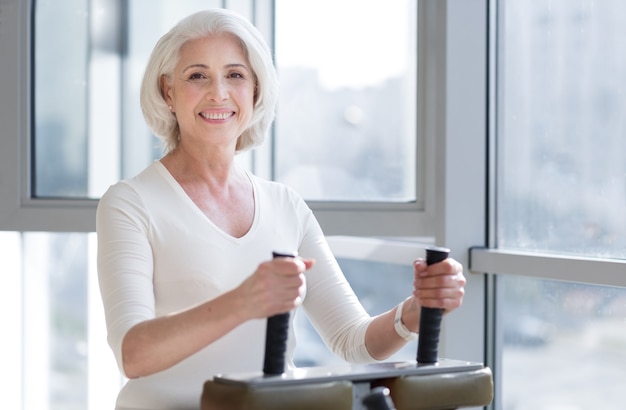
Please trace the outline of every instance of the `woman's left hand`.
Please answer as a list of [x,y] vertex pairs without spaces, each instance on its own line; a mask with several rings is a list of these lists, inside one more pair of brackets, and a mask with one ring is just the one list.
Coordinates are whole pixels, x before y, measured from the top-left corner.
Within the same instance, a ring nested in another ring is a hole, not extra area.
[[419,259],[414,262],[414,289],[413,294],[404,300],[398,307],[391,310],[374,318],[366,332],[366,343],[367,349],[371,356],[378,360],[383,360],[389,357],[399,349],[406,344],[406,340],[399,336],[398,332],[393,330],[395,318],[399,308],[401,308],[401,322],[408,330],[418,333],[422,307],[441,308],[445,312],[449,312],[459,307],[462,302],[466,280],[463,274],[463,266],[454,259],[448,258],[441,262],[428,266],[424,260]]
[[463,268],[461,264],[452,258],[448,258],[443,261],[428,266],[423,259],[419,259],[414,262],[414,288],[413,295],[420,306],[443,309],[445,314],[461,306],[464,294],[464,287],[466,283],[466,279],[463,273]]

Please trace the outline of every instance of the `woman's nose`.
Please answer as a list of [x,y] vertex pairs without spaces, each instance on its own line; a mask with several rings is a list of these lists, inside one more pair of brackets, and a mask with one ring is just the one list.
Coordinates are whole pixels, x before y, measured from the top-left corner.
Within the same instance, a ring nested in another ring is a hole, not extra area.
[[220,101],[225,100],[228,96],[228,90],[227,85],[222,82],[224,81],[218,80],[209,82],[208,89],[206,94],[206,98],[211,100]]

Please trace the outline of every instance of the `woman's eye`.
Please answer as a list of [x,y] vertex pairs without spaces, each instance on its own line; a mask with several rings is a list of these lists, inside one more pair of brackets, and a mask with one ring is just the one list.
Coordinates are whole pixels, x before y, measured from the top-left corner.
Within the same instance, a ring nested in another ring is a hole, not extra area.
[[203,74],[199,73],[194,73],[189,76],[189,80],[200,80],[205,78],[205,76]]
[[237,72],[234,72],[229,75],[230,78],[239,79],[243,79],[244,77],[241,73]]

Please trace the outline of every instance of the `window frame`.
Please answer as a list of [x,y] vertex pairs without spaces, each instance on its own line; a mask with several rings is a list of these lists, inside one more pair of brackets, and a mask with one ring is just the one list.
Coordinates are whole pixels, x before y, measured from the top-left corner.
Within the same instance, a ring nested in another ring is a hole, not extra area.
[[583,283],[595,285],[608,286],[626,287],[626,260],[588,257],[538,252],[511,250],[499,248],[482,248],[478,247],[470,249],[470,270],[478,272],[495,272],[501,275],[513,275],[560,281]]
[[[470,246],[485,246],[485,212],[487,87],[486,64],[487,0],[419,0],[418,11],[419,43],[418,74],[418,134],[417,149],[420,154],[418,195],[424,199],[423,204],[358,204],[314,203],[310,204],[327,235],[342,235],[388,237],[430,237],[434,243],[450,247],[454,258],[467,267]],[[0,55],[4,55],[0,80],[0,121],[4,126],[0,132],[5,144],[0,152],[0,230],[21,231],[93,232],[95,228],[95,212],[97,200],[34,199],[30,197],[30,140],[31,130],[30,47],[32,43],[30,35],[32,1],[4,0],[0,5]],[[483,361],[485,357],[485,274],[468,275],[464,307],[446,317],[440,341],[440,353],[446,357],[462,358],[469,361]],[[255,159],[261,175],[269,169],[264,154]],[[267,15],[257,23],[262,31],[268,29]],[[261,149],[271,151],[271,141]],[[271,0],[264,0],[270,10]],[[263,12],[258,7],[255,16]]]
[[32,114],[31,110],[32,91],[31,82],[32,74],[30,68],[32,57],[30,52],[33,42],[30,32],[32,17],[32,5],[30,1],[22,2],[14,0],[2,2],[0,9],[3,18],[0,24],[0,54],[4,56],[2,63],[2,75],[0,79],[0,122],[3,126],[2,132],[3,148],[0,153],[0,229],[14,231],[90,231],[90,226],[94,225],[96,201],[88,200],[34,199],[30,194],[32,176],[30,166],[31,150]]
[[[495,248],[496,150],[496,97],[495,60],[497,0],[419,0],[419,34],[418,85],[423,85],[418,94],[418,134],[423,136],[418,142],[420,182],[418,192],[424,200],[423,204],[398,205],[349,203],[345,204],[311,202],[311,206],[328,235],[412,236],[429,237],[453,250],[452,256],[465,265],[468,281],[463,308],[446,317],[440,349],[446,357],[485,362],[494,372],[496,398],[490,408],[501,409],[499,355],[495,340],[496,313],[499,301],[495,291],[497,276],[511,274],[530,276],[526,267],[531,266],[538,277],[559,280],[574,280],[592,284],[625,286],[624,261],[549,255],[533,252],[519,252]],[[0,154],[0,231],[65,231],[90,232],[94,230],[96,200],[32,199],[30,195],[31,74],[29,49],[32,43],[30,32],[32,1],[5,0],[0,3],[0,73],[0,117],[2,145]],[[261,154],[256,164],[269,173],[270,166]],[[576,265],[574,273],[568,276],[558,272],[564,272]],[[269,141],[262,149],[271,150]]]
[[[95,211],[98,201],[94,199],[37,198],[32,195],[33,121],[33,77],[32,69],[34,40],[32,35],[34,1],[8,0],[2,4],[4,19],[1,28],[0,50],[4,56],[15,56],[4,60],[6,66],[0,79],[0,107],[0,122],[5,125],[3,130],[4,148],[0,154],[0,169],[4,177],[0,181],[0,229],[20,231],[65,231],[90,232],[95,230]],[[393,236],[435,236],[437,213],[440,195],[433,182],[437,171],[438,157],[442,156],[440,136],[442,104],[437,102],[438,86],[441,82],[440,66],[444,61],[441,51],[442,44],[433,33],[438,30],[432,18],[433,10],[428,1],[421,1],[418,6],[418,84],[427,84],[429,87],[418,87],[417,140],[417,171],[416,185],[417,201],[409,203],[308,201],[326,234]],[[274,4],[272,0],[254,0],[250,8],[257,26],[273,42],[273,20]],[[258,175],[271,178],[272,140],[253,153]],[[438,56],[434,65],[425,56]]]
[[440,73],[444,59],[443,48],[444,44],[436,33],[439,29],[438,8],[432,0],[419,0],[417,8],[418,12],[417,37],[417,66],[416,161],[416,201],[403,203],[368,201],[307,201],[324,231],[328,235],[377,236],[436,236],[437,230],[436,224],[438,205],[440,197],[434,178],[438,171],[437,165],[442,154],[442,141],[436,137],[441,134],[442,119],[439,115],[443,110],[439,89],[444,80]]
[[498,34],[498,9],[500,0],[484,0],[487,19],[486,34],[488,50],[485,68],[488,78],[488,95],[486,111],[487,125],[486,199],[485,244],[470,247],[468,253],[467,269],[473,274],[485,275],[485,304],[484,309],[485,331],[485,364],[492,369],[494,380],[494,401],[486,408],[496,410],[503,409],[502,384],[502,361],[503,347],[498,337],[502,337],[499,320],[499,305],[504,303],[502,295],[497,292],[500,277],[509,275],[604,286],[626,287],[626,277],[623,273],[626,266],[626,261],[607,258],[596,258],[535,251],[522,251],[497,247],[497,169],[498,161],[496,148],[498,143],[497,118],[498,94],[497,90]]
[[[419,0],[418,11],[419,46],[418,71],[418,133],[422,137],[417,141],[419,174],[418,197],[424,199],[423,203],[405,204],[309,203],[327,235],[414,237],[430,238],[434,243],[450,247],[454,258],[467,267],[469,247],[486,245],[487,117],[487,0]],[[30,53],[31,1],[5,0],[0,5],[0,49],[2,72],[0,79],[0,136],[4,141],[0,159],[0,230],[17,231],[60,231],[93,232],[97,200],[46,200],[30,198],[30,142],[31,124]],[[463,307],[445,318],[440,339],[440,352],[442,356],[473,361],[485,361],[487,333],[485,318],[485,304],[490,291],[488,276],[467,273],[466,294]],[[253,160],[261,174],[269,175],[271,168],[267,160],[272,145],[269,140],[261,149],[263,153]],[[267,15],[257,22],[261,30],[270,30],[271,22]],[[360,242],[356,240],[343,242],[350,251],[358,252]],[[385,252],[390,252],[394,246],[386,246]]]

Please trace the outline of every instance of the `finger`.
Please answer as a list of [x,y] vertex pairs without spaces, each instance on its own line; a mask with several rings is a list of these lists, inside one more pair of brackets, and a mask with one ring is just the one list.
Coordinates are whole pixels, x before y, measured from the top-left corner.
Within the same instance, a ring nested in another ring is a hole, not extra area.
[[443,299],[447,299],[451,298],[456,299],[462,298],[464,295],[464,288],[460,287],[449,287],[445,288],[421,288],[414,290],[413,295],[421,302],[425,300]]
[[305,270],[308,270],[314,266],[315,262],[315,260],[314,259],[306,258],[301,258],[301,260],[305,265]]
[[307,258],[306,258],[299,257],[294,259],[294,261],[298,267],[298,272],[302,273],[308,270],[314,265],[315,261],[315,260]]
[[292,276],[297,275],[305,271],[306,267],[305,263],[298,258],[281,257],[277,257],[270,262],[272,271],[277,274],[283,276]]
[[419,290],[414,292],[414,295],[421,306],[433,308],[441,308],[448,311],[455,309],[461,306],[464,295],[463,287],[458,289],[433,289]]
[[420,258],[421,259],[416,259],[413,264],[414,268],[414,273],[415,275],[419,275],[427,270],[428,265],[426,263],[424,259]]
[[451,258],[447,258],[440,262],[438,262],[428,266],[427,272],[431,275],[436,275],[456,273],[461,270],[461,265],[455,260]]
[[274,291],[274,299],[280,306],[282,310],[290,310],[302,304],[305,287],[304,273],[299,275],[282,281],[279,288],[277,287]]
[[420,300],[420,304],[425,307],[432,308],[443,309],[445,313],[452,311],[460,307],[462,303],[462,299],[452,298],[445,298],[443,299],[430,299]]
[[430,276],[451,274],[456,273],[462,269],[460,264],[453,259],[449,258],[440,262],[423,267],[423,269],[420,265],[419,276],[423,277]]
[[461,272],[456,274],[445,274],[433,276],[421,277],[415,277],[413,284],[415,289],[427,289],[450,288],[461,288],[465,286],[466,280],[465,276]]

